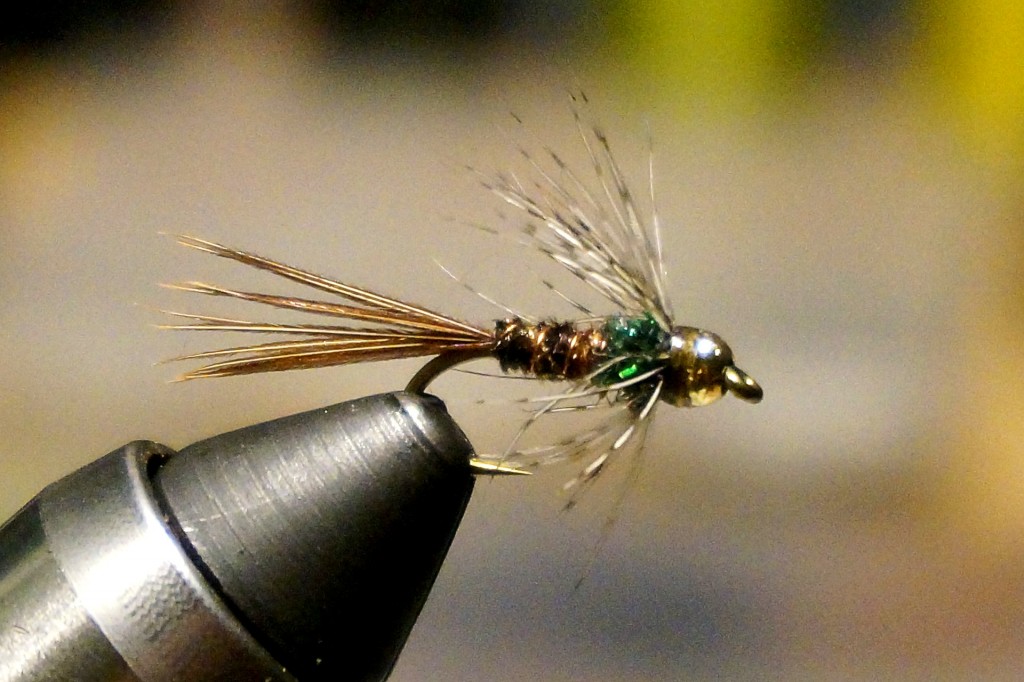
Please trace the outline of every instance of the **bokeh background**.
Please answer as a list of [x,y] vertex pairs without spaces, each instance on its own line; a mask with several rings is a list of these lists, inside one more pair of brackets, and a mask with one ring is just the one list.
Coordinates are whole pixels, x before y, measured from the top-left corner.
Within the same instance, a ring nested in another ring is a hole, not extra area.
[[[563,471],[546,472],[528,479],[480,481],[452,551],[392,679],[587,680],[1017,680],[1024,675],[1024,188],[1024,6],[1015,0],[735,0],[717,3],[609,0],[356,2],[352,3],[39,2],[29,15],[4,8],[0,37],[0,514],[6,518],[48,482],[137,437],[179,446],[232,428],[403,385],[419,362],[172,384],[176,369],[156,360],[236,341],[154,330],[161,308],[224,311],[155,285],[195,278],[266,289],[277,283],[175,246],[162,232],[187,232],[232,244],[479,321],[502,316],[440,272],[435,257],[479,289],[531,314],[571,314],[540,282],[550,266],[527,251],[464,226],[499,221],[496,202],[463,166],[498,172],[516,163],[516,143],[548,144],[581,163],[567,92],[584,88],[627,171],[644,193],[649,129],[672,291],[680,322],[715,329],[731,342],[740,364],[765,386],[766,400],[756,407],[729,400],[698,411],[660,409],[639,475],[589,573],[585,566],[619,492],[613,475],[569,514],[560,512]],[[509,405],[475,403],[504,395],[510,383],[451,373],[434,385],[481,451],[495,451],[520,413]]]

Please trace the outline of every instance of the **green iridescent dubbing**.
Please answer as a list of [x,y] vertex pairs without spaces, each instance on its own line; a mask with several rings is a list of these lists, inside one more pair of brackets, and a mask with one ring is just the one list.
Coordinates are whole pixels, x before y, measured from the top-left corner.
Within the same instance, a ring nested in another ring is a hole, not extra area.
[[607,345],[605,353],[609,358],[622,357],[621,360],[594,377],[594,384],[604,386],[615,384],[652,369],[664,363],[664,359],[658,357],[665,349],[669,335],[657,322],[651,314],[647,313],[642,317],[613,316],[608,319],[602,329]]

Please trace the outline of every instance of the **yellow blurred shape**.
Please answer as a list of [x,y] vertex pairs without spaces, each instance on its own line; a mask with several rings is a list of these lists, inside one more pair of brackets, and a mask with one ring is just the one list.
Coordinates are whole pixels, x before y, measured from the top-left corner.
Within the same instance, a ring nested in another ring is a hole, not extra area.
[[964,123],[969,142],[990,154],[1008,151],[1017,154],[1024,150],[1024,4],[1018,0],[948,0],[923,5],[927,22],[933,26],[931,40],[926,38],[925,48],[938,73],[937,94],[941,101],[954,108],[953,114]]
[[626,4],[622,24],[623,32],[618,36],[620,53],[639,68],[651,71],[659,84],[669,90],[697,91],[714,101],[735,106],[751,102],[772,83],[774,69],[779,65],[775,49],[779,43],[777,38],[791,4],[782,0],[727,0],[711,2],[660,0],[653,2]]

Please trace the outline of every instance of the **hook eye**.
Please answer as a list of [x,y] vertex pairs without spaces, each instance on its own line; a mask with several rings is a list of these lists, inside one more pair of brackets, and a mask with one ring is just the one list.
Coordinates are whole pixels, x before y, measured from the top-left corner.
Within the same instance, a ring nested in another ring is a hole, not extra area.
[[739,398],[747,402],[753,403],[757,403],[761,401],[763,397],[763,390],[753,378],[735,366],[729,366],[724,370],[724,374],[727,388],[731,391]]

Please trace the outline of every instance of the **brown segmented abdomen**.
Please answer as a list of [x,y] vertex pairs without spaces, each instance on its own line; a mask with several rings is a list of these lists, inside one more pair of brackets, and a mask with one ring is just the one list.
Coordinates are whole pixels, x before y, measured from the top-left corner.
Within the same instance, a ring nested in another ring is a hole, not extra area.
[[605,357],[607,344],[601,329],[580,326],[571,322],[543,321],[533,324],[516,317],[498,321],[495,328],[496,342],[493,353],[504,372],[516,371],[548,380],[578,380],[590,374]]

